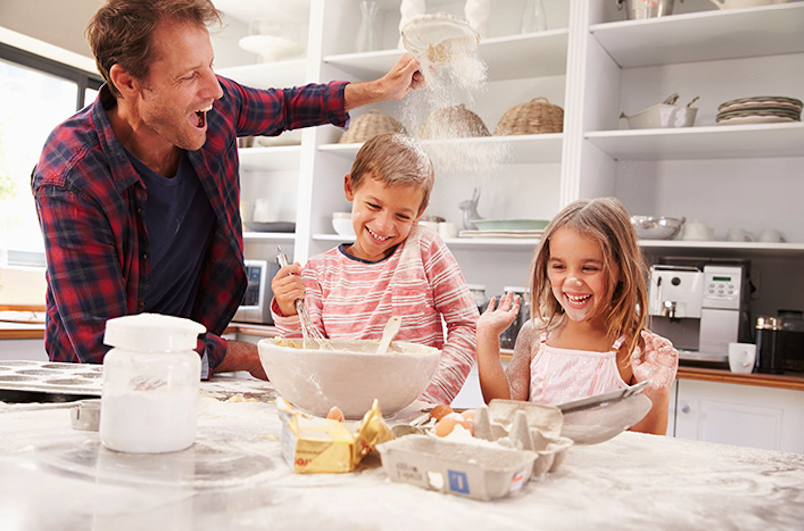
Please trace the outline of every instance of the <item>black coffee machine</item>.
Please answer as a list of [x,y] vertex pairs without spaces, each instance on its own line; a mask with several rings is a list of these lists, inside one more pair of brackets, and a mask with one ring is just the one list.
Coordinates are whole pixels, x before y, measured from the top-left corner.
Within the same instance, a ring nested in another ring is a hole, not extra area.
[[779,310],[777,317],[758,317],[756,325],[756,334],[757,356],[754,368],[755,372],[778,374],[788,371],[804,371],[804,317],[801,311]]

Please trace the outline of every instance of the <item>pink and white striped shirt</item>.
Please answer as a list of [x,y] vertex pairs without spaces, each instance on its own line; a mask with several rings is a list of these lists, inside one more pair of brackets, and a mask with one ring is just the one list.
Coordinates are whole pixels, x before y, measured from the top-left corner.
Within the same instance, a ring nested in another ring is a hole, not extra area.
[[[442,350],[440,363],[429,385],[419,399],[427,402],[449,404],[461,389],[476,357],[476,327],[479,313],[455,258],[438,235],[415,225],[406,240],[387,258],[377,262],[367,262],[346,254],[343,245],[309,259],[303,271],[306,292],[305,301],[312,323],[330,339],[379,339],[389,317],[402,316],[402,326],[395,340],[423,344]],[[273,300],[272,309],[275,324],[283,337],[302,337],[298,315],[288,317],[277,314],[278,307]],[[446,327],[446,342],[442,317]]]

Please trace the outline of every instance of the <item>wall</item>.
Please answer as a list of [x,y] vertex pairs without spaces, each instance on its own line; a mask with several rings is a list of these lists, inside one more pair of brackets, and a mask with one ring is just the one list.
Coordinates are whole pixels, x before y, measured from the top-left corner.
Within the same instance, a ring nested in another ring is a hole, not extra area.
[[91,56],[91,52],[83,34],[88,21],[106,0],[27,0],[23,1],[5,0],[0,3],[0,25],[13,31],[27,35],[85,56]]

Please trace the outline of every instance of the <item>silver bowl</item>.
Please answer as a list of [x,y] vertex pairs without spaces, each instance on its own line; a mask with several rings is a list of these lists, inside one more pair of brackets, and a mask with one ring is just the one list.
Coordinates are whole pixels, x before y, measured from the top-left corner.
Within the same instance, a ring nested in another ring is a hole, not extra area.
[[655,216],[631,216],[631,222],[634,227],[639,239],[661,240],[667,240],[675,238],[686,219],[684,217],[680,218],[663,217]]

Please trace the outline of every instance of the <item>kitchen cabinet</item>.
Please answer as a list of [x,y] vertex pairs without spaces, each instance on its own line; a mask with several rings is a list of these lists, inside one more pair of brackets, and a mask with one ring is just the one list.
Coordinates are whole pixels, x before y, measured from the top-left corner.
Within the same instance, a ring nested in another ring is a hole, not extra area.
[[804,395],[801,391],[715,382],[680,379],[676,382],[677,390],[675,437],[797,453],[804,453]]
[[[651,261],[666,255],[753,259],[763,277],[753,311],[757,314],[774,314],[778,307],[801,307],[804,289],[783,282],[799,270],[804,260],[804,221],[799,203],[804,192],[800,169],[804,163],[804,123],[737,125],[715,125],[717,106],[726,100],[759,95],[782,95],[801,99],[804,73],[804,1],[746,9],[718,10],[707,0],[678,2],[673,17],[628,21],[615,0],[545,0],[548,30],[521,35],[518,30],[525,1],[505,0],[495,3],[488,36],[481,41],[478,54],[488,65],[489,85],[467,105],[492,130],[507,109],[541,95],[565,109],[564,133],[422,142],[432,154],[444,149],[465,153],[500,150],[507,155],[496,164],[469,169],[437,168],[436,183],[428,213],[461,224],[458,202],[470,198],[475,187],[482,188],[478,211],[486,218],[552,218],[566,203],[581,197],[618,196],[632,214],[651,214],[698,219],[714,227],[716,239],[723,239],[728,228],[739,227],[755,233],[767,226],[782,230],[787,243],[643,241],[642,246]],[[350,208],[342,193],[342,182],[360,145],[337,143],[342,131],[326,126],[303,131],[301,145],[241,148],[244,203],[271,196],[279,219],[296,221],[296,234],[245,233],[246,253],[272,259],[278,242],[300,262],[343,241],[331,228],[330,213]],[[249,66],[254,56],[231,48],[236,36],[246,34],[249,18],[260,18],[267,2],[220,0],[215,4],[227,15],[229,38],[214,38],[220,73],[255,86],[284,86],[336,79],[355,81],[379,78],[398,58],[399,0],[380,0],[376,31],[380,50],[356,54],[356,35],[361,19],[358,0],[310,0],[306,58]],[[501,293],[503,286],[524,284],[536,240],[454,238],[448,241],[469,283],[486,285],[488,294]],[[698,115],[694,128],[629,130],[620,113],[633,114],[665,99],[676,91],[684,104],[697,96]],[[416,132],[415,119],[406,123],[420,94],[412,94],[403,100],[374,106]],[[464,2],[427,1],[427,12],[445,11],[461,15]],[[353,118],[371,109],[353,110]]]

